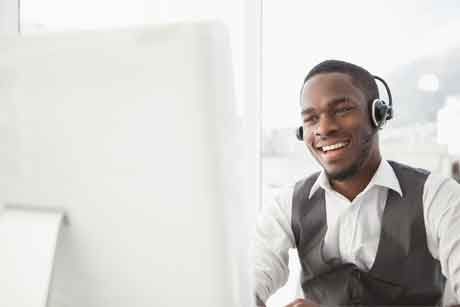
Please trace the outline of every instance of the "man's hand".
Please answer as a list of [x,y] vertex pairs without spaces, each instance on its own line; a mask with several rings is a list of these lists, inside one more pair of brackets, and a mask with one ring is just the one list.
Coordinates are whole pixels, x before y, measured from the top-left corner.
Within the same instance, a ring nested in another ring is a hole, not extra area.
[[319,304],[316,303],[310,300],[306,299],[296,299],[296,300],[292,302],[285,306],[286,307],[319,307]]

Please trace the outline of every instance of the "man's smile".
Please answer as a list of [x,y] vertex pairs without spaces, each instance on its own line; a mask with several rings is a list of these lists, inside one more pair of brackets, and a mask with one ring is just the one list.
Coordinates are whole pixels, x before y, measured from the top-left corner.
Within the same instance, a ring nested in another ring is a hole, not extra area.
[[317,149],[320,149],[321,151],[326,153],[327,152],[339,149],[347,146],[350,142],[347,140],[343,141],[340,141],[332,143],[325,145],[317,146]]
[[339,141],[329,142],[327,143],[315,146],[315,147],[322,159],[327,160],[335,160],[341,157],[347,150],[350,143],[350,141],[348,140],[341,140]]

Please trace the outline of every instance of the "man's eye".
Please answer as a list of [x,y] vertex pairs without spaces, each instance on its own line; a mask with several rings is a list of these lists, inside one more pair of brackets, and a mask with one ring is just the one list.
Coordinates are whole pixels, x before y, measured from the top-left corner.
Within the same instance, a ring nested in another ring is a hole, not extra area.
[[343,108],[339,108],[335,110],[335,113],[338,115],[342,115],[347,113],[353,109],[352,107],[341,107]]
[[305,118],[304,119],[304,123],[308,124],[312,124],[313,123],[317,120],[317,116],[311,115],[313,116],[309,116]]

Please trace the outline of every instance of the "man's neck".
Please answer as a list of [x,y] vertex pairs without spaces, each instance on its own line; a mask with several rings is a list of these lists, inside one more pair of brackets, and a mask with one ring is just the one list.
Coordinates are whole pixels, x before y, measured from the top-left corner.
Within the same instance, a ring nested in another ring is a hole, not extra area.
[[351,201],[361,192],[366,188],[372,178],[375,174],[380,164],[381,160],[380,154],[376,159],[372,159],[367,163],[368,165],[363,166],[359,172],[353,176],[342,181],[334,180],[330,180],[331,187],[336,191],[344,196]]

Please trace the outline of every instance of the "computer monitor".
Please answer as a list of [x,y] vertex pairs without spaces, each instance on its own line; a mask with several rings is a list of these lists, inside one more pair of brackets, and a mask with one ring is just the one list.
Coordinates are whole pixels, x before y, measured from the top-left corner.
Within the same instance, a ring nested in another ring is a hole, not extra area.
[[204,307],[251,306],[250,285],[246,266],[248,223],[245,209],[249,191],[245,190],[244,166],[248,159],[244,156],[241,122],[235,111],[231,58],[228,35],[224,27],[217,23],[181,23],[143,28],[46,34],[16,37],[3,37],[0,41],[0,163],[0,203],[45,208],[59,208],[65,211],[69,222],[61,231],[57,248],[52,282],[48,306],[56,307],[197,306]]

